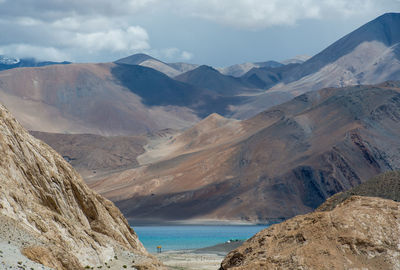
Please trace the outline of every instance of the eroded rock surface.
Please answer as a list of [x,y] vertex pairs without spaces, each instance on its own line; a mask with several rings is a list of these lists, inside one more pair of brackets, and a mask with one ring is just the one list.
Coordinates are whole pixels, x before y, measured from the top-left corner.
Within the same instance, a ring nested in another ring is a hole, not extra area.
[[274,225],[260,232],[246,242],[240,247],[228,254],[221,264],[221,270],[230,269],[400,269],[400,203],[390,200],[378,198],[353,196],[346,200],[331,211],[325,212],[315,212],[305,215],[295,217],[280,224]]
[[113,259],[119,251],[128,251],[137,255],[136,264],[153,269],[157,269],[158,262],[149,255],[124,217],[113,203],[89,189],[78,174],[66,161],[47,145],[29,135],[4,107],[0,105],[0,215],[16,221],[21,229],[33,237],[34,241],[27,239],[22,248],[22,252],[30,259],[57,269],[80,269],[84,267],[101,265]]

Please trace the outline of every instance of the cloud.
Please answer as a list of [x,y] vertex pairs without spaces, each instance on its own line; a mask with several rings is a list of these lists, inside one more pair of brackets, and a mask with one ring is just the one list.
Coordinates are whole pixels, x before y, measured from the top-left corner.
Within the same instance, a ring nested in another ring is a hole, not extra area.
[[346,0],[250,0],[187,0],[183,6],[178,4],[182,2],[178,0],[173,0],[169,2],[175,7],[171,10],[178,10],[181,15],[195,17],[211,21],[238,28],[260,29],[276,25],[291,25],[302,19],[318,19],[330,17],[346,17],[379,11],[390,5],[398,4],[398,0],[354,0],[350,1]]
[[[293,25],[304,19],[321,20],[328,18],[350,18],[354,16],[363,16],[367,14],[378,14],[391,9],[399,10],[399,0],[239,0],[79,0],[71,0],[67,1],[55,0],[0,0],[0,30],[2,34],[0,41],[0,48],[12,56],[43,56],[53,60],[67,57],[61,60],[84,61],[108,61],[142,51],[155,52],[154,56],[168,59],[168,61],[185,61],[193,59],[194,55],[184,49],[192,51],[195,49],[180,48],[180,44],[174,44],[174,40],[168,40],[168,33],[165,34],[166,46],[152,45],[151,33],[141,24],[141,20],[145,21],[149,27],[159,27],[168,31],[180,31],[169,25],[167,18],[182,20],[183,24],[187,22],[196,24],[199,19],[237,29],[261,30],[276,25]],[[196,28],[196,25],[185,25],[186,28]]]
[[128,52],[144,50],[150,48],[148,41],[149,38],[146,30],[139,26],[131,26],[126,29],[115,29],[103,32],[83,33],[77,33],[73,39],[70,42],[71,46],[80,47],[84,49],[87,49],[89,53],[94,52],[104,51],[119,52]]
[[111,1],[103,0],[70,0],[66,1],[54,0],[17,0],[19,1],[11,0],[0,0],[0,4],[3,4],[0,10],[0,14],[11,17],[20,16],[32,17],[39,18],[46,21],[53,21],[61,17],[70,16],[88,16],[98,15],[96,16],[106,15],[111,17],[125,15],[131,15],[141,11],[156,3],[161,0],[115,0]]
[[193,53],[186,51],[178,49],[178,48],[173,47],[171,48],[167,48],[159,50],[150,50],[147,52],[157,58],[160,58],[167,62],[172,61],[187,61],[191,60],[194,56]]
[[191,60],[192,59],[194,55],[191,53],[186,51],[182,51],[181,55],[181,59],[185,61]]
[[59,50],[53,47],[48,47],[34,46],[27,44],[11,44],[6,46],[0,46],[0,54],[14,56],[22,58],[29,58],[33,56],[38,60],[59,61],[63,61],[70,58],[70,56]]

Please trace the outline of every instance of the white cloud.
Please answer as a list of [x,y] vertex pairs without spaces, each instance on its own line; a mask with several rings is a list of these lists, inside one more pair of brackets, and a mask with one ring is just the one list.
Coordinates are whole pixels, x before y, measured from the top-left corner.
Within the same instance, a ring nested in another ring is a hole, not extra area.
[[35,19],[31,17],[18,17],[16,18],[15,18],[14,22],[20,25],[25,26],[36,26],[41,24],[42,22],[39,20]]
[[185,61],[191,60],[193,58],[193,54],[189,52],[185,51],[184,50],[181,54],[181,59]]
[[35,56],[35,58],[39,60],[58,61],[63,61],[70,58],[67,54],[53,47],[48,47],[34,46],[26,44],[11,44],[4,46],[0,46],[0,54],[7,55],[15,56],[21,58],[27,57],[31,57]]
[[186,61],[190,60],[194,57],[193,53],[191,53],[187,51],[183,51],[177,48],[173,47],[171,48],[167,48],[159,50],[150,50],[147,52],[157,58],[160,58],[166,61]]
[[70,45],[87,49],[91,53],[99,51],[105,51],[109,50],[113,52],[124,52],[128,53],[132,51],[136,51],[148,49],[150,48],[148,41],[149,38],[146,30],[141,27],[137,26],[131,26],[126,29],[115,29],[104,32],[82,33],[77,33],[74,38],[70,41]]
[[[180,44],[175,44],[165,35],[167,50],[151,43],[148,31],[140,24],[142,18],[148,23],[150,29],[158,26],[171,31],[179,31],[168,25],[166,18],[174,17],[190,23],[196,24],[196,20],[186,18],[195,18],[212,22],[234,28],[257,30],[277,25],[292,25],[303,19],[347,18],[363,14],[379,14],[389,9],[400,10],[399,0],[240,0],[77,0],[60,1],[50,0],[0,0],[0,30],[2,34],[0,41],[0,47],[11,55],[19,56],[31,52],[30,56],[47,56],[51,59],[79,61],[106,61],[119,58],[134,53],[143,51],[154,52],[155,57],[165,58],[169,61],[185,61],[193,59],[193,54],[180,48]],[[192,24],[184,27],[190,28]]]

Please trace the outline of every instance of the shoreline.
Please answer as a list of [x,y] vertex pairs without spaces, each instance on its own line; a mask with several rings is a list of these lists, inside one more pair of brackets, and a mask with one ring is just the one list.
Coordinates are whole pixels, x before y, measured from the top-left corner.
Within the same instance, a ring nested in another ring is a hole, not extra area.
[[227,220],[201,219],[179,220],[169,220],[147,219],[129,219],[128,217],[128,221],[131,227],[144,226],[270,226],[274,224],[282,222],[283,220],[278,221],[278,220],[273,221],[261,222],[254,222],[239,220]]
[[[226,242],[222,243],[219,243],[215,245],[200,248],[194,249],[188,249],[168,250],[161,252],[162,255],[164,253],[183,253],[204,254],[212,254],[224,256],[244,243],[247,240],[238,239],[234,239],[236,240],[230,240]],[[159,253],[155,252],[151,252],[152,256],[153,255],[161,254]]]
[[197,249],[173,250],[165,251],[161,253],[151,253],[156,257],[166,266],[170,269],[202,270],[214,269],[218,269],[221,263],[227,254],[242,244],[243,244],[244,240],[221,243],[213,246]]

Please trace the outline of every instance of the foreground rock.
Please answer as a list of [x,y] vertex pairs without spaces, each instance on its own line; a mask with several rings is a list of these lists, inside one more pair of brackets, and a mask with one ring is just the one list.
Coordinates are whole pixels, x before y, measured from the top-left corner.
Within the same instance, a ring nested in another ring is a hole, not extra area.
[[[9,241],[19,246],[23,254],[32,260],[56,269],[81,269],[87,266],[95,267],[117,259],[118,254],[129,252],[135,259],[134,263],[142,268],[154,269],[158,268],[158,262],[150,256],[142,245],[122,214],[111,202],[90,190],[75,171],[66,161],[47,145],[29,135],[4,107],[0,105],[0,150],[2,154],[0,158],[0,221],[6,220],[15,222],[18,226],[13,226],[18,233],[9,232]],[[2,232],[1,236],[4,240],[6,232]],[[16,234],[25,236],[16,238]]]
[[400,269],[400,244],[399,240],[400,228],[400,203],[389,200],[378,198],[352,196],[331,211],[323,212],[316,212],[293,218],[283,223],[274,225],[262,231],[247,241],[239,248],[229,253],[222,263],[220,270],[231,269]]

